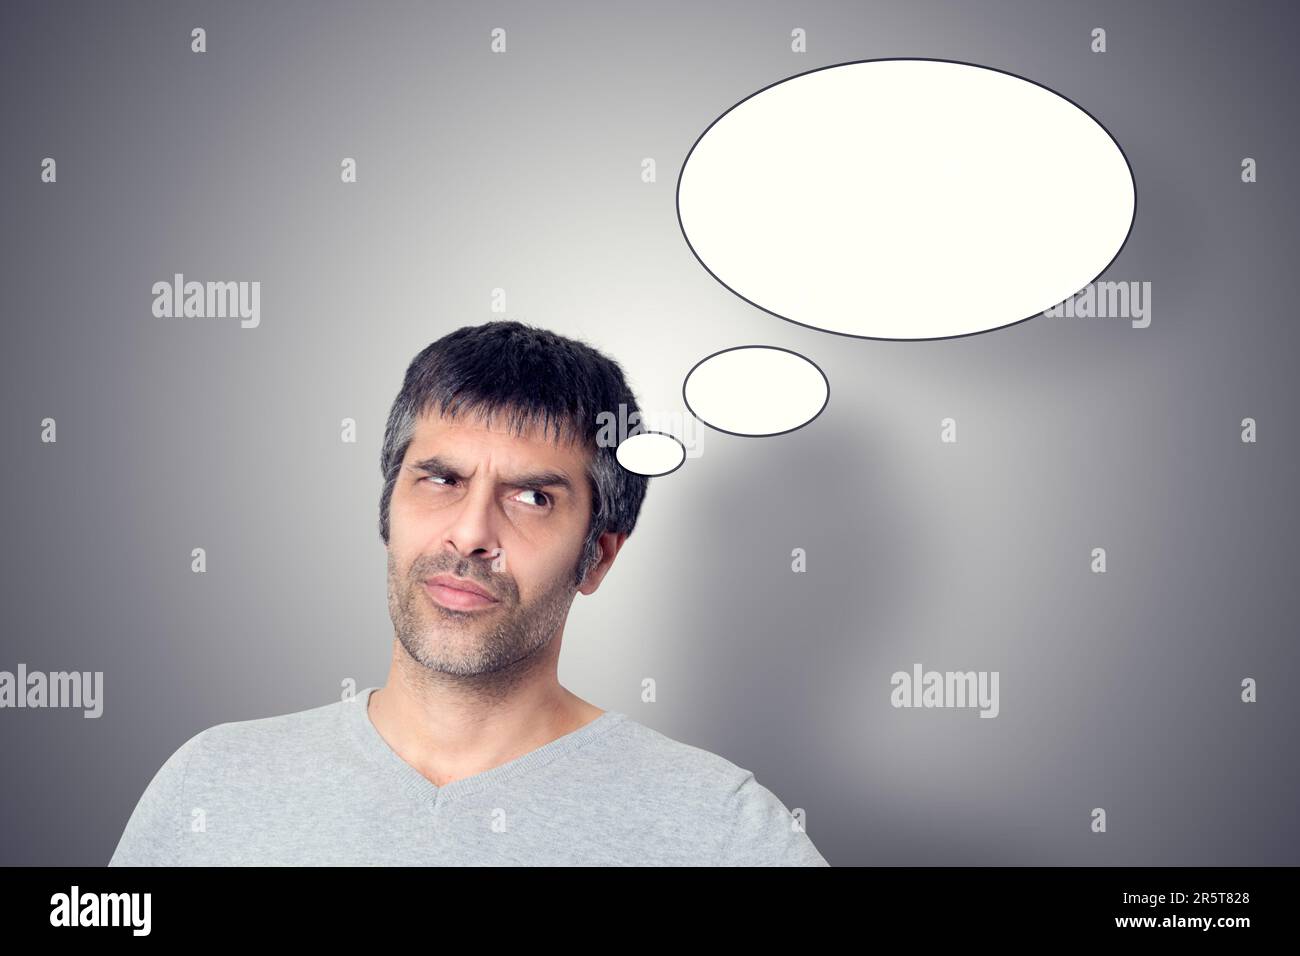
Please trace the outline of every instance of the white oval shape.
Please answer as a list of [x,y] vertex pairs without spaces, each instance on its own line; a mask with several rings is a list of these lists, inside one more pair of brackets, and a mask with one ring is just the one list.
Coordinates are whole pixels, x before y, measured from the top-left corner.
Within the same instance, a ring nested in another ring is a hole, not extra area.
[[826,406],[829,396],[829,383],[821,369],[802,355],[779,347],[751,345],[733,347],[706,357],[689,371],[683,383],[683,400],[693,415],[712,428],[734,435],[759,437],[783,434],[801,427],[816,418]]
[[616,459],[623,468],[634,473],[647,476],[660,476],[670,473],[680,467],[685,459],[686,449],[678,439],[666,433],[643,431],[624,439],[616,448]]
[[735,105],[706,128],[682,165],[677,195],[679,221],[689,247],[708,271],[734,294],[781,318],[823,331],[874,339],[933,339],[975,334],[1024,321],[1076,294],[1105,271],[1122,250],[1134,221],[1136,197],[1131,168],[1119,145],[1091,115],[1068,99],[1034,82],[996,69],[945,60],[898,58],[832,65],[777,82]]

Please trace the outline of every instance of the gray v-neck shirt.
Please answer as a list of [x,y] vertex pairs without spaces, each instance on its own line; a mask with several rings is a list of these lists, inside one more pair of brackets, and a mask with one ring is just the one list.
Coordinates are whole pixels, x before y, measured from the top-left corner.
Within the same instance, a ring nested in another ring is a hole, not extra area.
[[144,790],[108,865],[113,866],[224,865],[829,865],[813,845],[801,821],[748,771],[713,753],[671,739],[617,711],[608,711],[584,726],[504,764],[438,788],[398,755],[377,731],[366,710],[372,686],[348,699],[292,714],[216,725],[191,737],[168,758]]

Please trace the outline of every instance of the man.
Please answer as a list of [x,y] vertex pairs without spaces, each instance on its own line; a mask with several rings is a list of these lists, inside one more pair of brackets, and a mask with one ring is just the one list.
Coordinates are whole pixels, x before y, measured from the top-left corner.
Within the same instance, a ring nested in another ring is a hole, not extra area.
[[380,533],[388,552],[388,604],[396,632],[387,683],[331,704],[275,717],[220,724],[189,738],[156,773],[129,820],[109,865],[827,865],[795,816],[749,772],[712,753],[671,739],[619,712],[604,710],[561,687],[556,672],[565,621],[575,593],[594,594],[635,525],[649,480],[620,467],[612,444],[597,439],[600,412],[625,422],[637,408],[619,365],[583,343],[513,321],[458,329],[427,347],[411,363],[389,416],[381,460]]

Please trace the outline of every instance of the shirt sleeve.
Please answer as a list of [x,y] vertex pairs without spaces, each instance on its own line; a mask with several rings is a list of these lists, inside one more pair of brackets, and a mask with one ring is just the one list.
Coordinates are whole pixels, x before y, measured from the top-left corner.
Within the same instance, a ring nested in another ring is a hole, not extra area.
[[752,773],[748,773],[728,800],[727,811],[731,824],[718,861],[719,866],[829,866],[796,819],[774,793],[757,782]]
[[193,838],[190,828],[191,808],[185,798],[185,779],[190,761],[201,744],[202,732],[190,738],[165,761],[148,784],[129,819],[108,866],[182,866],[187,840]]

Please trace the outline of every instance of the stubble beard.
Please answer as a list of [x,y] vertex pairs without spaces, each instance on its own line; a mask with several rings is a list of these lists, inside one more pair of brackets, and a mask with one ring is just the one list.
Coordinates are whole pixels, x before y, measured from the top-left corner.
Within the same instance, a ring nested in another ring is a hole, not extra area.
[[390,549],[388,557],[388,603],[397,638],[408,655],[432,676],[441,675],[456,678],[473,678],[486,675],[504,675],[524,668],[559,632],[576,591],[573,581],[576,568],[570,569],[551,581],[546,590],[526,606],[519,603],[517,585],[503,575],[495,574],[491,588],[501,605],[483,612],[458,612],[435,603],[422,582],[433,574],[448,573],[485,583],[470,571],[470,562],[463,558],[447,567],[435,568],[423,563],[419,574],[399,574]]

